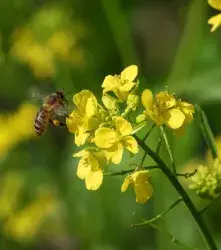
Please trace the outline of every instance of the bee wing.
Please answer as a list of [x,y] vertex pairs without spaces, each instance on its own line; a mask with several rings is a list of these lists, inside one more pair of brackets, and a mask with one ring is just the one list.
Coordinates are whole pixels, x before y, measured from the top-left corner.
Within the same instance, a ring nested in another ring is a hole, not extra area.
[[45,102],[45,101],[48,97],[48,96],[37,92],[33,92],[32,94],[31,92],[31,96],[33,100],[40,101],[43,103]]
[[70,107],[66,106],[60,106],[55,110],[55,114],[58,116],[66,116],[71,113],[71,111]]
[[35,88],[31,88],[28,90],[28,94],[27,92],[29,99],[30,99],[34,102],[40,102],[42,104],[47,100],[48,96],[48,95],[42,93],[39,89]]

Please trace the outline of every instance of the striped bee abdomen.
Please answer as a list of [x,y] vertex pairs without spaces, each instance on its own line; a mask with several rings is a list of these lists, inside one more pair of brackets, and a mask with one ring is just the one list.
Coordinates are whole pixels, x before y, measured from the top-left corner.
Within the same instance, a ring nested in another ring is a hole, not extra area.
[[50,113],[44,106],[42,106],[37,113],[35,118],[34,127],[36,132],[39,136],[43,134],[45,132],[48,125],[51,114]]

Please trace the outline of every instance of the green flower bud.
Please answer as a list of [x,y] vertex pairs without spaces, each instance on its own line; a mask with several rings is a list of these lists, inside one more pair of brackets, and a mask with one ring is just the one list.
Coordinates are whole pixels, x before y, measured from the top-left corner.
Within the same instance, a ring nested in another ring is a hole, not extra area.
[[146,115],[142,114],[141,114],[137,116],[136,119],[136,123],[138,124],[146,120]]
[[135,93],[131,93],[128,95],[127,102],[127,106],[133,108],[131,109],[136,109],[138,106],[140,101],[140,97],[136,94]]
[[206,198],[213,199],[218,195],[221,193],[221,165],[220,160],[216,159],[211,167],[205,166],[202,165],[198,167],[197,173],[192,177],[191,178],[192,183],[189,186],[189,188],[196,191],[197,195],[198,195],[203,198]]

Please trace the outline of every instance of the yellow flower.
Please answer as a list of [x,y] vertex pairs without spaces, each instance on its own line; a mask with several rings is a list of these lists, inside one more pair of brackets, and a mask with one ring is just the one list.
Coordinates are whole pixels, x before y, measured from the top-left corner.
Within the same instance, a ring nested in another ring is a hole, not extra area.
[[60,56],[65,59],[66,57],[67,59],[69,55],[73,45],[74,45],[76,41],[74,41],[73,36],[71,32],[67,30],[68,31],[63,30],[65,31],[58,31],[53,34],[49,39],[47,42],[47,46],[54,52],[59,56]]
[[136,195],[136,202],[139,203],[144,203],[152,197],[153,190],[152,186],[149,181],[149,175],[148,171],[137,171],[127,176],[124,181],[121,188],[121,192],[125,192],[128,189],[129,185],[132,185]]
[[80,179],[85,180],[87,190],[96,190],[102,185],[103,179],[103,171],[102,167],[105,163],[106,161],[105,156],[103,151],[93,152],[87,150],[83,150],[73,155],[75,157],[81,157],[80,161],[79,162],[77,171],[77,175]]
[[[211,32],[214,32],[221,24],[221,14],[217,14],[219,15],[216,15],[212,17],[208,20],[208,24],[211,24],[212,25]],[[218,10],[221,10],[221,0],[208,0],[209,5],[214,8]]]
[[177,101],[173,95],[169,95],[167,91],[158,93],[154,99],[152,92],[148,89],[147,89],[145,90],[144,90],[141,97],[143,105],[146,109],[145,113],[149,117],[156,123],[156,125],[160,126],[165,123],[167,126],[174,130],[180,129],[185,123],[189,123],[193,118],[194,107],[190,104],[185,102],[180,101],[182,100]]
[[1,184],[0,197],[0,219],[4,219],[11,215],[14,211],[17,205],[18,198],[20,194],[23,187],[24,181],[23,177],[18,173],[14,172],[9,172],[4,175],[1,176],[1,181],[0,186]]
[[17,212],[9,217],[9,218],[4,225],[4,230],[6,234],[11,236],[15,239],[20,241],[25,240],[32,240],[39,232],[43,223],[48,216],[53,215],[58,211],[59,205],[58,200],[50,194],[44,195],[46,194],[40,194],[40,195],[34,202],[29,204],[22,209],[21,211]]
[[138,71],[138,67],[135,65],[131,65],[123,70],[120,75],[113,75],[115,76],[110,75],[106,76],[102,85],[103,91],[103,93],[110,92],[108,91],[113,91],[118,98],[122,101],[126,101],[128,96],[129,92],[136,84],[134,81],[137,75]]
[[186,102],[181,102],[183,101],[179,100],[177,102],[177,108],[184,114],[185,118],[185,119],[182,126],[179,128],[173,131],[177,134],[183,134],[184,132],[184,130],[187,124],[191,123],[193,119],[193,115],[195,111],[195,110],[193,105]]
[[[19,107],[18,111],[11,115],[4,115],[0,116],[0,142],[1,140],[0,147],[0,157],[4,156],[8,151],[9,150],[20,141],[36,136],[33,125],[34,123],[34,119],[37,112],[37,108],[34,106],[30,104],[24,103]],[[28,117],[29,119],[26,118]]]
[[95,136],[94,140],[96,145],[100,148],[105,149],[106,155],[108,162],[110,159],[113,163],[118,164],[121,162],[124,147],[128,150],[134,154],[138,153],[138,145],[134,137],[130,136],[132,132],[132,127],[130,123],[123,118],[121,117],[117,117],[115,121],[115,124],[116,130],[110,128],[104,127],[100,128],[95,131]]
[[82,49],[78,45],[78,41],[81,35],[82,31],[80,24],[75,23],[75,27],[72,27],[69,17],[61,8],[43,8],[35,14],[27,25],[15,31],[11,51],[12,55],[18,58],[22,62],[28,64],[36,77],[50,77],[56,74],[57,66],[57,60],[67,62],[78,66],[82,64],[84,56]]
[[27,48],[27,55],[26,53],[27,60],[33,71],[35,76],[38,77],[48,77],[54,74],[55,72],[55,64],[53,56],[53,52],[49,49],[43,45],[37,44],[35,44]]
[[25,63],[28,63],[29,65],[32,69],[36,77],[45,77],[53,75],[55,71],[55,66],[54,62],[53,53],[50,49],[43,44],[38,43],[35,38],[34,35],[33,31],[27,28],[24,28],[17,31],[16,32],[14,38],[14,42],[11,49],[11,53],[15,56],[21,61]]
[[221,0],[208,0],[209,5],[214,8],[218,10],[221,10]]
[[75,134],[75,142],[77,146],[83,145],[86,141],[90,135],[89,129],[90,130],[92,130],[98,127],[98,122],[96,118],[95,119],[95,115],[97,112],[97,102],[96,98],[92,92],[88,90],[82,90],[82,91],[73,96],[73,101],[76,106],[76,108],[69,116],[66,120],[67,125],[70,132]]

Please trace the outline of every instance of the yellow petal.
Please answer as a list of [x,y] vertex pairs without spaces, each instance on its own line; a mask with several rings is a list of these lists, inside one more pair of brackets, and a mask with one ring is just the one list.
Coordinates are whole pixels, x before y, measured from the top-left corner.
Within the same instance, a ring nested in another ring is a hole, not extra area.
[[86,105],[89,98],[92,98],[94,102],[97,102],[96,98],[92,92],[88,90],[82,90],[82,91],[74,95],[73,100],[74,104],[83,112],[86,108]]
[[75,133],[77,129],[78,126],[82,124],[82,117],[80,117],[78,112],[75,109],[66,119],[66,124],[68,128],[68,129],[71,133]]
[[142,94],[141,98],[143,106],[147,109],[150,109],[151,110],[153,106],[153,103],[154,101],[152,92],[148,89],[145,89]]
[[218,10],[221,10],[221,0],[208,0],[208,4],[212,7]]
[[142,204],[144,203],[152,197],[153,191],[152,185],[148,182],[144,182],[144,183],[137,185],[134,186],[134,190],[136,195],[136,202],[138,203],[142,203]]
[[73,155],[73,157],[86,157],[91,153],[87,150],[82,150],[78,152]]
[[117,149],[117,144],[116,144],[111,147],[105,150],[105,154],[107,161],[108,164],[109,162]]
[[159,104],[161,109],[166,109],[174,107],[176,105],[176,101],[174,97],[166,92],[167,91],[163,91],[159,92],[156,96],[156,99],[158,103]]
[[85,160],[83,157],[79,162],[77,170],[77,176],[81,179],[85,179],[87,175],[88,175],[91,170],[90,166],[87,164],[85,164]]
[[121,80],[122,82],[127,81],[132,81],[130,82],[134,81],[134,80],[136,77],[138,73],[138,67],[136,65],[132,65],[130,66],[129,66],[122,71],[121,74]]
[[110,148],[116,140],[117,138],[117,133],[113,130],[112,129],[103,127],[104,128],[100,128],[95,131],[95,144],[100,148]]
[[221,14],[217,14],[219,15],[216,15],[212,17],[208,20],[208,24],[212,25],[212,26],[210,31],[213,32],[221,25]]
[[131,178],[132,177],[128,176],[124,179],[124,181],[121,187],[121,192],[125,192],[128,188],[131,182]]
[[120,91],[123,92],[129,92],[135,85],[135,83],[133,82],[128,82],[124,84],[120,87]]
[[178,102],[178,106],[184,114],[185,116],[185,123],[190,123],[193,119],[193,115],[195,111],[194,107],[193,105],[186,102]]
[[166,125],[173,129],[177,129],[181,127],[183,124],[185,119],[185,115],[178,109],[173,109],[169,110],[165,112],[164,111],[163,117],[165,121]]
[[87,130],[94,130],[98,128],[99,126],[99,122],[97,118],[92,116],[93,117],[87,117],[89,116],[85,115],[83,120],[83,124],[82,126]]
[[82,127],[78,127],[76,132],[75,135],[75,143],[78,147],[85,144],[86,141],[90,134],[85,132],[87,131]]
[[152,196],[153,190],[152,186],[149,182],[149,175],[148,171],[138,171],[134,173],[130,176],[132,177],[134,190],[136,194],[136,202],[140,203],[144,203]]
[[123,145],[120,143],[117,144],[117,149],[112,156],[112,157],[111,159],[114,164],[119,164],[121,162],[123,154]]
[[111,160],[113,163],[118,164],[121,162],[123,153],[123,145],[121,143],[117,143],[115,144],[111,147],[107,149],[106,150],[106,156],[108,163]]
[[107,76],[106,76],[102,85],[102,86],[104,89],[103,88],[103,93],[105,93],[109,91],[114,91],[120,87],[121,86],[121,82],[118,76],[115,76],[109,75]]
[[117,117],[115,123],[116,123],[116,127],[117,131],[119,131],[121,135],[126,136],[126,135],[130,135],[132,132],[132,127],[130,123],[125,119],[122,117]]
[[145,182],[147,182],[149,180],[150,176],[148,171],[147,170],[143,170],[141,171],[137,171],[132,174],[131,175],[133,181],[135,185],[138,184]]
[[[105,155],[105,150],[101,150],[99,151],[93,153],[93,154],[99,163],[99,167],[102,166],[106,165],[107,164],[106,153]],[[93,167],[92,169],[94,169]]]
[[127,150],[128,150],[134,154],[137,154],[138,152],[138,144],[134,137],[130,136],[127,136],[123,141],[124,144]]
[[97,102],[95,102],[93,98],[88,98],[86,105],[86,113],[87,117],[90,117],[95,115],[97,110]]
[[115,95],[116,95],[121,102],[126,101],[127,101],[129,93],[128,91],[122,91],[118,89],[116,90],[114,90]]
[[118,109],[116,100],[110,96],[106,95],[103,95],[102,97],[102,101],[105,107],[109,110],[111,110]]
[[89,171],[91,172],[87,175],[85,180],[86,184],[86,188],[89,190],[96,190],[102,185],[103,179],[103,172],[100,170],[96,170],[98,171]]

